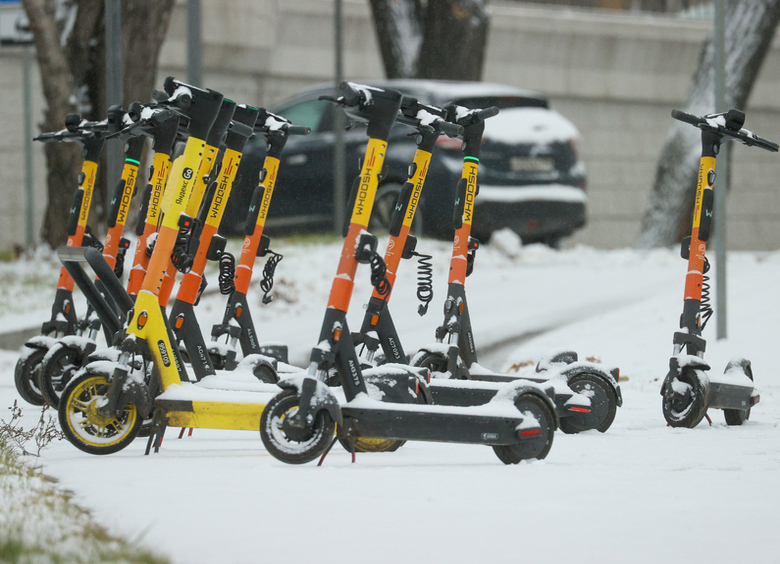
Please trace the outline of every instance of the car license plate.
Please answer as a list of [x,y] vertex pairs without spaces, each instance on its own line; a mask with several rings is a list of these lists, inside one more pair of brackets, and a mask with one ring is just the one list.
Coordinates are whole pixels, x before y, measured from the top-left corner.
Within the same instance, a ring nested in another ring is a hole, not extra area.
[[521,156],[510,157],[510,170],[516,172],[549,172],[554,170],[554,162],[553,158],[547,157]]

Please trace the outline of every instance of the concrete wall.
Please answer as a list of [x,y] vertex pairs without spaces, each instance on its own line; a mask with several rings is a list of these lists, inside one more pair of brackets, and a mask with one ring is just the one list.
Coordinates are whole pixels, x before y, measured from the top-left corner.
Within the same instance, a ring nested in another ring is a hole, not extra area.
[[[569,240],[568,245],[580,243],[605,248],[629,246],[636,237],[660,150],[671,122],[670,111],[684,100],[702,43],[712,26],[707,22],[597,10],[579,10],[532,7],[494,0],[489,3],[492,21],[483,80],[501,82],[549,94],[553,106],[574,122],[582,132],[582,151],[589,173],[589,225]],[[331,80],[334,66],[332,3],[322,0],[203,0],[204,27],[204,82],[236,101],[269,106],[309,84]],[[780,173],[780,156],[737,146],[733,153],[733,187],[728,202],[729,246],[734,249],[777,249],[780,245],[780,204],[774,180]],[[356,80],[381,78],[383,73],[366,0],[344,0],[345,26],[345,77]],[[765,137],[780,141],[780,103],[776,95],[780,86],[780,44],[776,40],[752,94],[746,125]],[[160,78],[172,74],[186,79],[186,1],[178,1],[161,59]],[[23,173],[18,165],[21,148],[18,133],[5,134],[0,160],[2,187],[18,211]],[[19,99],[18,62],[7,49],[0,52],[0,88],[7,102],[1,109],[7,131],[20,131],[10,110]],[[11,228],[0,230],[0,250],[25,239],[18,212],[0,208],[0,220]],[[36,183],[41,187],[44,175],[38,165]],[[44,204],[39,196],[37,210]]]

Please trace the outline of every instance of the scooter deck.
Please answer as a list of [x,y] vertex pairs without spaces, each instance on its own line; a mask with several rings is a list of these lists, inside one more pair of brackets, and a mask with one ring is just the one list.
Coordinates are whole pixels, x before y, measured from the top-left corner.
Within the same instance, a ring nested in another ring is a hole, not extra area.
[[250,430],[259,431],[260,418],[267,402],[280,390],[274,385],[257,383],[254,389],[223,389],[204,387],[201,382],[197,383],[182,382],[181,386],[173,385],[155,399],[155,407],[163,413],[166,426],[217,429]]
[[366,397],[360,397],[342,406],[341,411],[344,418],[344,425],[341,433],[347,436],[407,440],[495,445],[516,444],[527,438],[538,437],[542,432],[539,421],[529,413],[522,413],[510,402],[494,402],[490,405],[466,407],[379,402]]
[[587,396],[574,392],[566,386],[555,386],[550,379],[507,377],[503,375],[495,375],[497,380],[486,380],[481,373],[472,380],[460,380],[432,379],[429,385],[434,404],[452,406],[472,406],[483,405],[490,401],[499,391],[505,388],[507,384],[525,380],[543,385],[548,396],[554,403],[557,414],[561,417],[574,413],[588,413],[591,409],[591,401]]

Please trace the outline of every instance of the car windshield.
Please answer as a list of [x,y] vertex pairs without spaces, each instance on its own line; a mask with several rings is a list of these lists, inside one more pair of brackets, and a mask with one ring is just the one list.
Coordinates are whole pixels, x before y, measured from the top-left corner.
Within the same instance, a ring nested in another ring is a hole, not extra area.
[[330,120],[332,102],[315,99],[301,102],[274,112],[290,120],[293,124],[310,128],[312,132],[319,132],[327,130],[331,127]]

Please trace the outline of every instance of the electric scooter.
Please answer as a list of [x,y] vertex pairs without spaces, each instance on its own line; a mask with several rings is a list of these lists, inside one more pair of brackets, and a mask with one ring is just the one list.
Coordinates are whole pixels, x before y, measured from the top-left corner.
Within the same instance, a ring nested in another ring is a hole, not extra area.
[[[180,382],[185,370],[159,299],[161,289],[178,240],[192,224],[192,217],[185,214],[203,160],[208,157],[205,141],[222,105],[223,96],[213,90],[194,87],[169,77],[164,87],[171,107],[186,110],[189,135],[182,156],[174,163],[166,191],[166,198],[170,203],[164,213],[144,280],[135,302],[119,346],[120,353],[110,378],[102,373],[85,372],[73,378],[66,387],[60,399],[59,414],[60,424],[67,439],[79,449],[95,454],[108,454],[122,449],[137,436],[143,420],[150,414],[153,400],[145,380],[148,376],[165,387],[174,379]],[[133,365],[139,357],[152,359],[142,374],[134,374],[138,367]],[[60,252],[66,260],[79,260],[78,252],[69,255],[66,248]]]
[[[143,110],[136,102],[128,111],[131,128],[125,127],[123,131],[131,130],[133,136],[126,141],[126,167],[137,163],[145,141],[144,134],[153,138],[154,157],[149,177],[150,183],[145,187],[141,199],[142,203],[135,230],[138,239],[133,262],[128,279],[127,292],[129,299],[125,299],[124,292],[108,292],[105,287],[108,272],[113,271],[117,278],[121,277],[121,271],[114,267],[110,244],[104,247],[102,256],[105,264],[98,267],[103,274],[93,284],[76,265],[67,262],[64,266],[84,294],[97,318],[92,320],[89,335],[74,335],[61,338],[50,349],[42,361],[38,374],[38,384],[45,401],[54,408],[58,408],[60,396],[64,387],[77,371],[81,369],[97,348],[97,339],[100,326],[104,330],[106,342],[110,345],[115,334],[120,330],[140,286],[148,259],[146,255],[146,242],[156,228],[163,191],[170,167],[170,156],[177,133],[180,118],[171,110],[160,108]],[[122,204],[111,206],[107,242],[119,238],[127,217],[128,195],[136,176],[128,174],[116,189],[122,195]],[[126,239],[122,238],[121,250],[126,248]],[[90,257],[93,263],[100,260]]]
[[[232,370],[237,366],[236,347],[239,342],[245,359],[251,355],[261,355],[287,364],[287,347],[282,344],[260,342],[252,318],[247,296],[256,258],[271,254],[264,269],[261,287],[264,292],[263,303],[270,303],[269,293],[272,287],[275,269],[282,256],[270,250],[270,239],[263,232],[275,186],[282,152],[290,135],[307,135],[311,130],[307,127],[293,125],[288,119],[263,110],[255,128],[255,133],[264,136],[267,142],[267,150],[259,184],[252,195],[246,225],[246,233],[235,275],[221,324],[214,325],[211,333],[212,337],[209,352],[218,369]],[[255,365],[265,374],[261,379],[270,382],[278,381],[275,370],[270,371],[268,362],[261,362]],[[226,343],[218,342],[224,336]]]
[[[100,246],[99,242],[93,237],[87,224],[96,177],[99,158],[107,136],[115,130],[117,125],[107,119],[96,123],[84,120],[77,114],[67,114],[64,130],[39,135],[35,140],[46,142],[66,141],[75,142],[82,146],[84,159],[69,213],[67,246],[91,245]],[[44,399],[37,387],[37,372],[41,362],[50,348],[58,338],[86,330],[89,324],[88,315],[80,322],[75,309],[73,299],[74,283],[64,266],[60,272],[50,320],[42,324],[40,335],[29,339],[15,367],[14,378],[16,389],[22,398],[33,405],[44,405]],[[118,117],[112,113],[110,117]]]
[[[387,147],[387,138],[401,104],[400,92],[342,82],[339,97],[331,100],[343,106],[351,119],[367,123],[368,143],[359,179],[352,193],[352,213],[320,334],[319,343],[312,351],[308,373],[279,381],[282,391],[267,402],[260,421],[261,438],[269,453],[283,462],[294,464],[306,463],[326,454],[339,437],[350,442],[357,438],[440,441],[490,445],[502,461],[508,464],[531,458],[544,458],[551,447],[557,418],[546,388],[530,382],[520,381],[507,385],[485,405],[466,407],[441,406],[417,403],[418,390],[427,383],[428,370],[401,365],[385,365],[373,371],[362,371],[347,324],[346,317],[358,263],[371,264],[372,282],[383,296],[390,290],[382,259],[376,252],[377,238],[366,231]],[[382,381],[403,392],[387,402],[369,398],[367,383]],[[337,371],[346,402],[340,402],[325,382],[332,367]],[[477,149],[467,141],[467,156]]]
[[680,331],[675,332],[673,338],[674,352],[669,363],[670,368],[661,387],[663,416],[670,426],[694,428],[706,415],[709,408],[723,409],[727,425],[740,425],[749,418],[751,408],[759,402],[760,396],[754,385],[750,361],[743,358],[731,359],[722,376],[709,375],[710,366],[703,360],[706,342],[701,334],[713,312],[709,299],[708,269],[710,263],[705,255],[713,220],[716,159],[723,141],[735,140],[746,145],[777,152],[778,144],[759,137],[744,128],[745,116],[743,112],[733,109],[725,113],[697,116],[676,110],[671,111],[673,118],[701,129],[701,143],[702,147],[691,234],[682,241],[681,255],[688,263],[685,286],[683,310],[680,320]]

